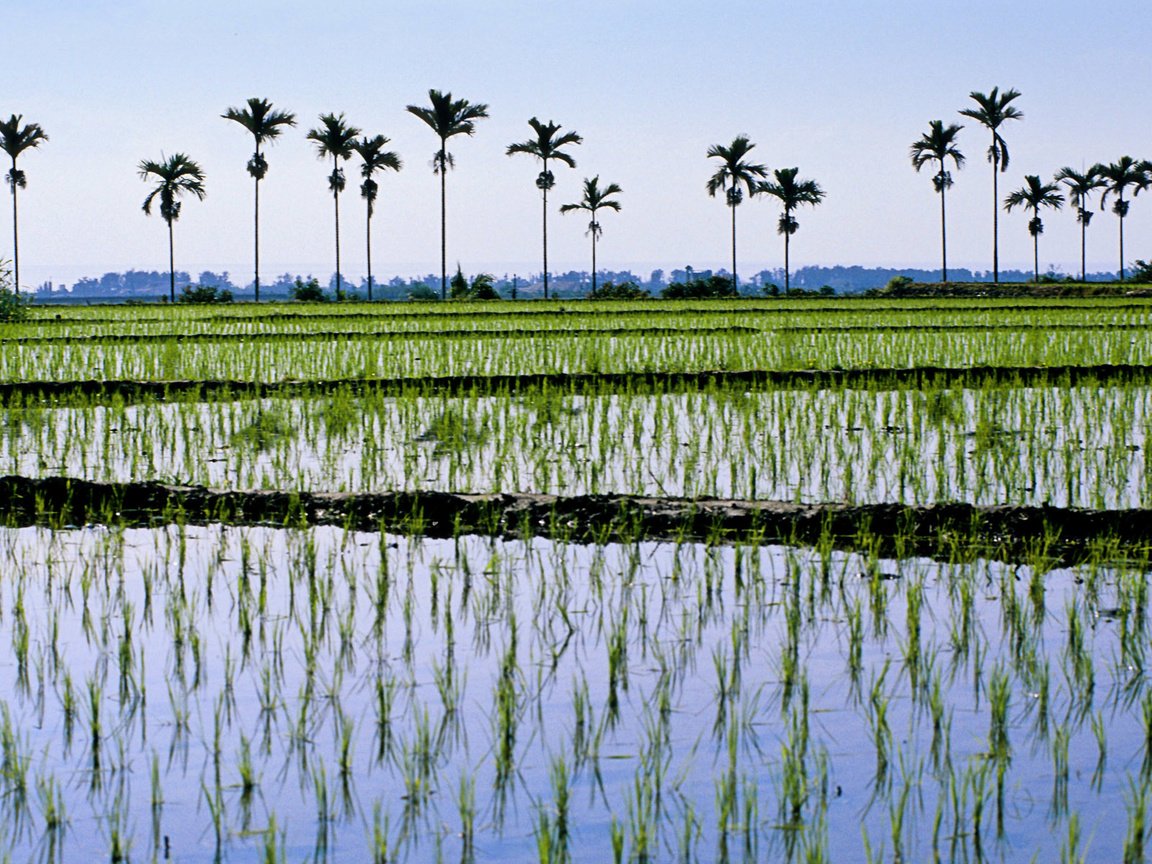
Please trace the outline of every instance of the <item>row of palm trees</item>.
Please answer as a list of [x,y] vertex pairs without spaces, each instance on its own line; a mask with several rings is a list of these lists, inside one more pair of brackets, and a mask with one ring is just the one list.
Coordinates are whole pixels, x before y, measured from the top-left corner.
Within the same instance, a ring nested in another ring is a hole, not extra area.
[[[1013,191],[1000,202],[997,175],[1006,171],[1009,164],[1009,150],[999,128],[1007,121],[1023,119],[1023,114],[1013,103],[1021,94],[1012,88],[1001,93],[998,87],[988,93],[972,92],[970,96],[977,106],[959,110],[960,115],[977,120],[993,137],[986,155],[993,168],[993,281],[998,283],[998,216],[1001,205],[1007,212],[1019,206],[1032,213],[1028,226],[1034,245],[1034,278],[1038,280],[1038,239],[1043,230],[1041,208],[1061,209],[1066,199],[1060,188],[1066,189],[1081,228],[1081,279],[1086,280],[1086,229],[1093,215],[1089,207],[1091,194],[1100,190],[1100,207],[1104,209],[1111,194],[1115,196],[1112,209],[1119,219],[1119,279],[1124,280],[1124,219],[1128,213],[1130,201],[1125,200],[1125,191],[1131,188],[1133,196],[1152,185],[1152,162],[1124,156],[1110,164],[1098,163],[1082,172],[1068,166],[1059,170],[1051,182],[1045,182],[1037,175],[1025,175],[1025,185]],[[943,120],[932,120],[928,130],[909,148],[912,165],[918,171],[927,166],[936,167],[932,177],[934,188],[940,197],[942,265],[942,281],[948,282],[947,257],[946,193],[953,183],[948,161],[959,171],[966,159],[956,143],[962,127],[954,122],[945,126]]]
[[[1113,212],[1119,217],[1121,280],[1124,276],[1123,221],[1130,207],[1125,192],[1135,195],[1152,185],[1152,163],[1124,157],[1112,164],[1098,164],[1080,173],[1066,166],[1047,184],[1036,175],[1025,175],[1025,185],[1000,201],[997,177],[1009,168],[1009,149],[1000,127],[1025,115],[1013,104],[1021,95],[1015,89],[989,91],[969,94],[975,105],[958,111],[986,128],[992,136],[987,155],[993,174],[993,280],[999,282],[998,221],[1000,206],[1008,210],[1021,206],[1033,214],[1028,226],[1034,242],[1034,269],[1038,277],[1038,238],[1043,229],[1040,208],[1060,209],[1065,199],[1059,188],[1066,188],[1081,226],[1081,276],[1086,277],[1086,229],[1092,215],[1088,205],[1091,193],[1102,190],[1101,207],[1114,194]],[[755,145],[743,134],[728,144],[709,147],[707,157],[721,162],[705,185],[710,196],[723,192],[731,214],[732,280],[737,283],[736,209],[745,198],[763,194],[778,199],[783,208],[777,227],[785,242],[785,289],[790,287],[790,238],[799,228],[794,212],[803,205],[818,206],[826,194],[815,180],[799,179],[797,167],[772,171],[748,158]],[[328,182],[334,203],[337,294],[342,292],[339,201],[346,184],[342,163],[356,154],[361,157],[361,193],[367,208],[368,297],[372,300],[371,224],[379,188],[375,175],[384,170],[400,171],[403,163],[396,152],[385,149],[390,140],[382,135],[364,136],[340,114],[322,114],[319,125],[306,133],[321,159],[333,160]],[[447,144],[452,137],[474,134],[476,121],[488,117],[488,106],[430,89],[428,105],[407,105],[407,111],[424,122],[440,141],[431,166],[440,177],[442,297],[447,297],[446,174],[455,165]],[[170,294],[175,298],[173,224],[179,217],[182,195],[204,199],[204,170],[183,152],[157,160],[144,160],[138,166],[141,179],[157,183],[143,203],[147,214],[156,201],[169,230]],[[254,284],[256,301],[260,296],[260,183],[269,170],[264,148],[297,122],[294,113],[275,109],[267,99],[249,98],[245,107],[229,107],[221,117],[239,123],[253,138],[254,152],[246,167],[254,182]],[[548,297],[548,195],[556,183],[550,164],[577,165],[569,149],[583,143],[580,134],[534,117],[528,121],[534,137],[508,146],[506,155],[529,154],[542,164],[535,182],[542,195],[543,296]],[[959,170],[966,161],[956,142],[962,126],[936,119],[910,149],[914,169],[934,166],[933,185],[940,197],[943,282],[948,282],[946,193],[953,183],[948,161]],[[21,114],[0,121],[0,146],[13,162],[6,176],[13,195],[13,256],[16,285],[19,291],[19,260],[17,190],[26,187],[26,176],[17,166],[17,157],[49,139],[38,123],[23,124]],[[596,243],[602,231],[596,215],[600,209],[620,210],[618,184],[600,186],[598,177],[585,179],[582,201],[561,206],[561,214],[583,209],[591,215],[588,231],[592,238],[593,284],[595,288]]]
[[[374,175],[383,170],[401,171],[402,161],[396,152],[385,149],[390,140],[383,135],[361,136],[361,130],[349,124],[343,114],[321,114],[320,124],[305,136],[316,145],[318,157],[332,160],[332,170],[327,180],[334,199],[334,209],[337,297],[343,292],[341,284],[339,199],[347,184],[341,163],[356,154],[361,157],[361,195],[367,203],[366,231],[368,300],[372,300],[373,282],[371,263],[371,223],[379,187]],[[447,297],[446,174],[455,164],[448,148],[449,138],[474,134],[476,121],[488,117],[486,105],[453,98],[451,92],[429,91],[429,105],[408,105],[406,110],[424,122],[439,137],[440,145],[432,159],[433,172],[440,176],[442,298]],[[245,108],[230,108],[221,116],[239,123],[253,136],[255,151],[247,166],[255,185],[254,227],[255,299],[259,302],[259,184],[269,168],[261,147],[279,137],[284,128],[296,125],[294,113],[274,110],[268,100],[251,98]],[[583,143],[577,132],[565,132],[554,122],[543,123],[533,116],[529,121],[535,137],[508,147],[508,155],[522,153],[537,157],[543,164],[535,182],[543,196],[543,253],[544,295],[548,297],[547,232],[548,194],[556,181],[548,166],[551,159],[575,168],[575,160],[564,148]],[[154,177],[170,197],[187,192],[203,197],[203,170],[180,153],[163,163],[141,162],[140,173],[146,179]],[[585,180],[584,197],[580,203],[564,205],[561,212],[583,209],[593,214],[591,223],[593,267],[595,273],[596,241],[601,231],[595,212],[603,208],[619,210],[621,205],[611,197],[622,191],[615,183],[601,189],[598,177]],[[178,217],[178,207],[161,211],[169,225],[171,262],[171,221]],[[174,298],[174,281],[170,291]]]
[[765,194],[777,198],[784,207],[778,223],[778,232],[785,238],[785,289],[790,288],[789,240],[800,226],[792,214],[801,205],[818,205],[826,195],[815,180],[798,180],[798,167],[778,169],[774,172],[774,180],[765,180],[769,171],[765,165],[748,161],[747,156],[755,146],[747,136],[739,135],[728,145],[715,144],[707,150],[707,157],[719,159],[720,163],[706,185],[709,195],[715,197],[718,192],[724,191],[727,205],[731,212],[732,287],[737,287],[736,209],[743,201],[745,190],[750,197],[760,194]]
[[[706,185],[710,196],[723,189],[732,214],[732,279],[736,282],[736,208],[743,199],[742,184],[750,196],[765,194],[778,198],[784,207],[777,230],[785,237],[785,288],[790,280],[789,240],[799,227],[793,213],[798,206],[819,204],[825,194],[815,181],[797,179],[797,168],[779,169],[769,181],[767,167],[749,162],[746,157],[754,146],[745,135],[736,137],[730,146],[714,145],[706,154],[722,163]],[[385,148],[390,139],[382,135],[366,137],[341,114],[321,114],[319,126],[308,131],[305,137],[315,144],[319,158],[333,160],[327,183],[333,196],[337,296],[342,293],[339,201],[347,183],[341,163],[358,154],[361,159],[361,194],[367,206],[366,234],[368,299],[372,300],[371,223],[379,186],[374,176],[382,170],[400,171],[403,164],[398,154]],[[449,138],[474,134],[476,121],[488,117],[488,105],[453,98],[451,93],[429,90],[429,105],[408,105],[406,110],[424,122],[441,141],[431,163],[441,185],[441,297],[447,297],[446,178],[455,161],[448,149]],[[143,203],[144,213],[150,214],[155,201],[169,231],[170,298],[175,300],[174,223],[180,216],[182,196],[205,197],[205,173],[200,165],[182,152],[156,160],[142,160],[137,168],[142,179],[155,184]],[[260,298],[260,185],[269,168],[264,149],[297,123],[295,113],[274,108],[267,99],[250,98],[244,107],[229,107],[221,116],[242,126],[253,138],[254,151],[246,166],[254,184],[254,292],[257,303]],[[534,117],[528,121],[534,137],[508,146],[506,155],[529,154],[542,164],[535,182],[542,195],[543,297],[549,297],[548,238],[548,195],[556,183],[549,163],[560,163],[573,168],[577,165],[568,148],[582,144],[583,137],[550,121],[545,124]],[[585,178],[581,201],[561,206],[561,214],[585,210],[590,216],[588,230],[592,243],[592,288],[596,288],[596,244],[603,231],[598,216],[600,210],[620,211],[621,187],[613,182],[601,187],[599,177]],[[0,146],[12,156],[14,255],[18,290],[18,238],[16,232],[16,188],[24,185],[24,174],[16,169],[16,157],[48,139],[38,124],[21,125],[21,116],[0,123]]]

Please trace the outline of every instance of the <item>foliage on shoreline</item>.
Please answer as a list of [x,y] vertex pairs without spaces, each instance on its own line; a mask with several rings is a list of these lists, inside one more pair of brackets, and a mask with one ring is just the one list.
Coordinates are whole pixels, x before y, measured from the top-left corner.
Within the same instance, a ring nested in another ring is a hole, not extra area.
[[1152,297],[1152,284],[1125,282],[1089,283],[1074,281],[1045,281],[1043,276],[1041,282],[990,283],[984,282],[956,282],[942,283],[916,282],[907,277],[895,277],[883,288],[870,290],[864,294],[869,297],[898,298],[1058,298],[1085,297]]

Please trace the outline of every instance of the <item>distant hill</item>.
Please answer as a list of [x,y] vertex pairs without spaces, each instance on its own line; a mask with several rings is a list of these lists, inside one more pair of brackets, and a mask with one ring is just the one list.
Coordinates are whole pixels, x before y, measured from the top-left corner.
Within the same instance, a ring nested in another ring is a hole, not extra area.
[[[130,270],[79,279],[69,288],[46,283],[37,290],[36,299],[42,302],[77,302],[107,300],[157,300],[168,296],[169,278],[168,272]],[[838,294],[852,294],[885,287],[894,277],[908,277],[914,285],[935,285],[940,271],[933,269],[848,266],[804,266],[791,273],[791,287],[814,292],[828,285]],[[685,267],[666,271],[658,268],[645,277],[626,270],[597,272],[599,281],[617,283],[632,282],[655,296],[668,284],[729,275],[727,270]],[[424,285],[439,292],[440,274],[430,274],[421,277],[374,280],[373,297],[385,300],[406,300],[412,290]],[[543,286],[540,274],[505,274],[493,277],[493,284],[502,297],[526,299],[542,296]],[[252,299],[252,284],[235,285],[228,272],[201,271],[195,281],[187,271],[176,272],[177,289],[192,284],[230,290],[237,300]],[[553,272],[549,282],[555,297],[574,298],[586,296],[592,284],[588,271]],[[765,269],[741,280],[740,293],[759,295],[772,285],[783,286],[783,269]],[[261,285],[262,297],[282,299],[289,297],[297,277],[307,281],[312,275],[284,273]],[[986,285],[992,282],[991,271],[949,270],[957,285]],[[1027,282],[1032,277],[1029,271],[1001,270],[1001,286]],[[345,290],[366,298],[367,282],[362,277],[357,284],[344,280]],[[1089,273],[1089,282],[1115,282],[1116,273]],[[335,275],[331,275],[326,286],[329,293],[335,292]]]

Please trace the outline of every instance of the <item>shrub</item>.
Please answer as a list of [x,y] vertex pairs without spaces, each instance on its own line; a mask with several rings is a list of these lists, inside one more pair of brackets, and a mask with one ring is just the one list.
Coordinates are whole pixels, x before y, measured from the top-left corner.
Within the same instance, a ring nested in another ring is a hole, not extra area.
[[440,298],[438,293],[427,285],[422,283],[418,283],[410,288],[408,292],[408,299],[411,301],[438,301]]
[[0,262],[0,322],[11,323],[22,321],[28,317],[28,302],[13,290],[11,280],[11,272],[7,266],[7,262]]
[[650,297],[649,293],[630,280],[617,285],[609,281],[599,285],[596,289],[589,292],[588,299],[599,300],[634,300]]
[[181,293],[177,299],[179,303],[194,304],[212,304],[231,303],[234,299],[230,290],[220,289],[216,286],[196,285],[188,285],[183,288]]
[[459,267],[449,284],[449,292],[452,300],[496,300],[501,299],[494,286],[493,276],[485,273],[476,274],[470,285]]
[[1131,271],[1127,278],[1127,281],[1138,283],[1152,283],[1152,262],[1136,259]]
[[318,281],[315,277],[310,277],[307,282],[302,281],[298,276],[291,290],[293,300],[301,302],[326,302],[328,298],[324,293]]
[[494,287],[493,278],[490,274],[479,274],[473,280],[470,290],[470,299],[479,300],[498,300],[502,298]]
[[455,274],[449,282],[449,294],[450,298],[455,300],[464,299],[468,299],[470,292],[469,286],[466,278],[463,274],[461,269],[458,264],[458,268]]
[[662,290],[662,297],[668,299],[701,299],[739,297],[739,295],[730,278],[715,275],[705,279],[697,279],[686,284],[677,282],[671,284]]

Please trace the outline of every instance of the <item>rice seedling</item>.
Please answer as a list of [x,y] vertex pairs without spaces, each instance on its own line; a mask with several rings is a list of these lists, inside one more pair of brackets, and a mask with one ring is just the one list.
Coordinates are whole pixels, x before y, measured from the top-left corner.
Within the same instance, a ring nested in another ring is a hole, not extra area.
[[[698,860],[703,849],[715,860],[980,860],[1025,847],[1044,859],[1144,860],[1149,736],[1147,548],[1105,539],[1076,542],[1051,518],[1025,544],[965,526],[923,530],[909,513],[880,508],[845,532],[830,507],[811,533],[773,536],[754,515],[741,535],[707,514],[706,499],[859,505],[1090,507],[1101,521],[1152,503],[1146,469],[1151,304],[1132,300],[1018,304],[753,301],[717,304],[585,306],[566,314],[529,306],[362,309],[64,310],[65,322],[35,318],[0,334],[0,465],[24,477],[187,483],[283,497],[277,522],[243,517],[255,497],[232,494],[203,519],[176,503],[141,512],[127,495],[82,513],[77,486],[29,501],[30,516],[0,529],[0,641],[11,646],[0,793],[12,859],[32,858],[43,841],[59,860],[134,857],[133,832],[149,825],[153,858],[292,860]],[[611,494],[688,500],[698,524],[650,537],[635,507],[603,520],[598,509]],[[443,492],[564,494],[536,512],[443,513]],[[313,493],[413,493],[332,516],[324,526]],[[1019,802],[1034,777],[1051,778],[1050,823]],[[476,735],[477,697],[491,705],[485,734]],[[383,788],[398,796],[360,802],[363,791]],[[1128,829],[1100,831],[1120,811]]]

